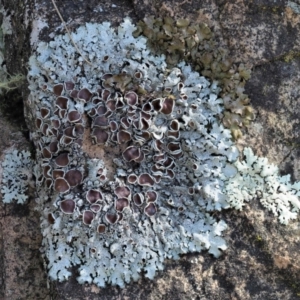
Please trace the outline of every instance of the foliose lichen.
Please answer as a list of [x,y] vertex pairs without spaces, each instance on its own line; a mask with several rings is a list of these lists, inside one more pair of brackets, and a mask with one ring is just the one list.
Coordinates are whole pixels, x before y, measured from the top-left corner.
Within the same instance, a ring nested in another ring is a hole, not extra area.
[[234,164],[237,169],[237,174],[227,182],[226,189],[226,193],[231,207],[241,210],[245,203],[254,199],[259,198],[261,204],[279,218],[279,222],[286,225],[291,219],[297,219],[300,208],[300,203],[299,199],[300,193],[300,182],[291,183],[290,175],[280,176],[279,173],[278,167],[272,164],[269,164],[267,158],[260,158],[254,155],[252,150],[249,147],[244,149],[245,160],[241,161],[236,161]]
[[3,195],[2,201],[5,203],[10,203],[15,201],[19,204],[23,204],[28,198],[27,191],[29,186],[34,184],[32,177],[32,170],[33,162],[30,156],[30,152],[26,151],[20,151],[14,150],[11,152],[6,154],[3,161],[2,165],[3,169],[1,189],[2,197]]
[[147,278],[153,278],[157,270],[162,270],[165,258],[177,258],[183,253],[205,250],[217,257],[227,247],[221,235],[226,226],[225,222],[215,220],[207,212],[221,209],[229,206],[223,193],[224,181],[219,178],[235,176],[235,169],[231,163],[238,157],[238,151],[232,143],[230,131],[219,124],[218,117],[223,109],[223,100],[218,97],[220,91],[215,82],[210,82],[184,62],[168,70],[164,55],[152,55],[146,45],[146,38],[142,36],[134,38],[132,34],[136,29],[127,18],[116,31],[107,23],[82,25],[72,37],[92,65],[88,64],[76,53],[67,35],[57,36],[51,43],[40,43],[35,56],[31,57],[28,76],[30,92],[29,101],[31,120],[35,125],[32,136],[37,149],[37,163],[35,170],[39,198],[38,203],[42,215],[43,249],[48,262],[49,274],[52,279],[64,280],[70,276],[69,266],[79,266],[79,282],[93,282],[101,287],[109,283],[124,286],[125,282],[138,279],[144,271]]
[[250,67],[242,63],[237,63],[230,57],[228,49],[224,47],[220,47],[219,42],[211,29],[204,23],[194,23],[187,19],[181,19],[175,20],[171,17],[157,18],[150,16],[145,18],[137,24],[137,30],[133,33],[136,37],[142,34],[148,38],[147,45],[157,53],[164,53],[166,56],[166,62],[171,66],[176,66],[182,59],[192,65],[193,70],[197,71],[210,80],[217,80],[221,89],[220,94],[224,104],[223,123],[225,127],[230,129],[234,139],[239,139],[242,135],[242,127],[249,125],[254,118],[254,112],[248,97],[244,92],[245,83],[250,77],[251,72]]
[[[63,281],[71,275],[70,267],[78,266],[80,283],[94,283],[101,287],[111,284],[123,286],[133,280],[137,280],[143,274],[152,280],[157,270],[162,270],[165,258],[179,259],[180,254],[205,250],[217,257],[227,247],[222,235],[227,226],[224,221],[213,218],[210,212],[232,207],[240,210],[246,201],[259,197],[262,205],[273,212],[283,224],[296,217],[300,207],[300,183],[291,184],[289,176],[279,177],[277,167],[268,164],[266,159],[256,157],[249,148],[244,149],[245,161],[239,162],[237,149],[233,144],[230,131],[221,124],[219,118],[224,109],[224,99],[220,98],[221,91],[215,81],[209,81],[191,68],[186,62],[182,61],[172,68],[168,68],[164,55],[152,55],[147,47],[147,39],[142,36],[132,37],[136,29],[127,18],[115,31],[108,23],[80,26],[71,36],[91,63],[87,63],[76,51],[67,35],[57,36],[51,43],[40,43],[34,56],[30,57],[28,77],[30,92],[27,104],[27,117],[37,151],[33,173],[36,180],[37,208],[41,213],[41,227],[43,236],[42,251],[47,262],[50,279]],[[13,152],[5,158],[2,192],[6,203],[16,199],[23,203],[26,199],[25,193],[29,177],[22,177],[33,167],[27,152]],[[17,185],[15,178],[23,179]]]

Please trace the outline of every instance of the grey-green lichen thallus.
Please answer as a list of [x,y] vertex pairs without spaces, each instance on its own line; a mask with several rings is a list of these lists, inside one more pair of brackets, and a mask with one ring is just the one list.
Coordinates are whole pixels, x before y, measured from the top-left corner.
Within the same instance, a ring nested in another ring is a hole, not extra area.
[[144,272],[146,277],[153,278],[157,270],[162,270],[165,258],[178,258],[180,254],[206,249],[217,257],[226,248],[225,241],[219,236],[226,227],[224,222],[213,219],[207,212],[229,206],[222,191],[224,183],[220,178],[220,174],[234,175],[236,169],[230,165],[238,156],[238,151],[232,143],[231,132],[219,124],[218,117],[222,111],[223,101],[218,95],[220,90],[215,82],[210,82],[196,72],[184,61],[168,70],[164,55],[152,55],[143,36],[135,37],[131,34],[136,28],[127,18],[116,30],[111,28],[109,23],[80,26],[71,36],[91,64],[87,64],[76,51],[67,35],[57,36],[51,43],[40,43],[35,54],[30,60],[29,80],[31,121],[35,126],[32,137],[37,149],[37,163],[34,174],[37,179],[38,205],[42,215],[43,247],[51,278],[61,280],[69,278],[71,266],[78,266],[79,272],[78,282],[93,282],[102,287],[109,283],[123,286],[126,281],[137,280]]

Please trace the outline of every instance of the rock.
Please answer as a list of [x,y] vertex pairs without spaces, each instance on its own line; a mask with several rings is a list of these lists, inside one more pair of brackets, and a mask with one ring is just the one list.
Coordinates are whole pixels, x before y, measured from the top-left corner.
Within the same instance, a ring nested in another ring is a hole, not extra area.
[[[89,299],[217,299],[297,299],[300,294],[299,280],[300,272],[299,268],[300,230],[299,219],[286,226],[279,225],[277,220],[262,208],[258,201],[251,202],[242,212],[224,211],[218,216],[226,221],[228,228],[226,237],[229,247],[221,258],[215,259],[206,253],[184,255],[179,261],[167,261],[164,269],[151,281],[144,278],[122,289],[111,286],[101,289],[93,285],[81,285],[76,282],[76,275],[64,283],[51,282],[49,288],[39,250],[42,237],[39,230],[39,215],[35,210],[34,191],[26,207],[15,204],[0,204],[0,298],[7,299]],[[71,31],[84,22],[98,22],[109,21],[116,25],[126,16],[130,16],[135,22],[143,18],[146,11],[158,16],[187,17],[192,20],[204,21],[214,29],[220,40],[220,45],[227,45],[235,62],[249,63],[253,66],[251,78],[246,85],[246,91],[256,112],[256,119],[245,131],[243,138],[238,141],[239,147],[249,146],[253,148],[256,154],[268,157],[269,161],[280,166],[282,174],[291,173],[293,180],[300,180],[299,167],[299,73],[300,66],[299,51],[299,17],[296,1],[221,1],[183,1],[171,0],[150,2],[145,0],[141,1],[119,1],[116,5],[112,0],[100,5],[98,1],[68,1],[58,2],[61,13]],[[26,75],[26,63],[38,40],[50,41],[53,36],[65,32],[50,0],[24,1],[15,1],[3,0],[3,7],[11,16],[13,34],[5,37],[7,70],[12,74],[22,71]],[[0,115],[0,154],[3,159],[3,153],[13,146],[21,150],[29,144],[19,130],[12,126],[14,121],[5,121]],[[29,92],[25,83],[19,92],[25,103]]]

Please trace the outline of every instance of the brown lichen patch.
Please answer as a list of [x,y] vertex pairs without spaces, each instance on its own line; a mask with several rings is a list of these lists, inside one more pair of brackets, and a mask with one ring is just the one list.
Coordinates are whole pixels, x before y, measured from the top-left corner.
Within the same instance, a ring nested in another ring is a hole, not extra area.
[[137,29],[134,33],[135,36],[142,34],[148,38],[148,45],[154,52],[166,55],[166,62],[172,67],[177,65],[180,61],[184,60],[192,65],[195,70],[213,81],[217,81],[221,89],[220,95],[223,97],[225,110],[223,121],[224,126],[231,130],[233,138],[238,140],[242,135],[241,128],[249,125],[254,118],[254,111],[250,105],[250,101],[248,97],[244,92],[245,83],[250,77],[251,72],[250,65],[246,65],[242,63],[237,63],[237,60],[231,57],[227,48],[221,46],[217,37],[206,23],[201,22],[197,23],[187,19],[179,18],[177,19],[167,16],[163,18],[155,18],[151,16],[146,18],[138,23]]

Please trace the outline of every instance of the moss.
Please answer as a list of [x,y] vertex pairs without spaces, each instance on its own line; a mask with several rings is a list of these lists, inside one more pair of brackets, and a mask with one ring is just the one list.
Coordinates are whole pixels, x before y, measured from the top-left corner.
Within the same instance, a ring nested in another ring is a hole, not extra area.
[[254,118],[253,110],[249,103],[250,101],[248,97],[244,92],[244,88],[246,81],[250,78],[251,72],[250,68],[243,64],[234,63],[230,57],[227,49],[220,47],[216,37],[208,26],[204,23],[192,23],[187,19],[181,19],[175,20],[169,17],[161,18],[155,18],[152,16],[146,18],[138,23],[137,29],[134,33],[135,37],[144,34],[148,39],[148,45],[155,53],[166,54],[166,60],[170,67],[176,66],[179,62],[183,60],[192,65],[194,69],[213,81],[217,81],[222,89],[221,96],[224,100],[225,112],[223,119],[224,126],[231,129],[233,138],[237,139],[242,136],[242,128],[249,125]]

